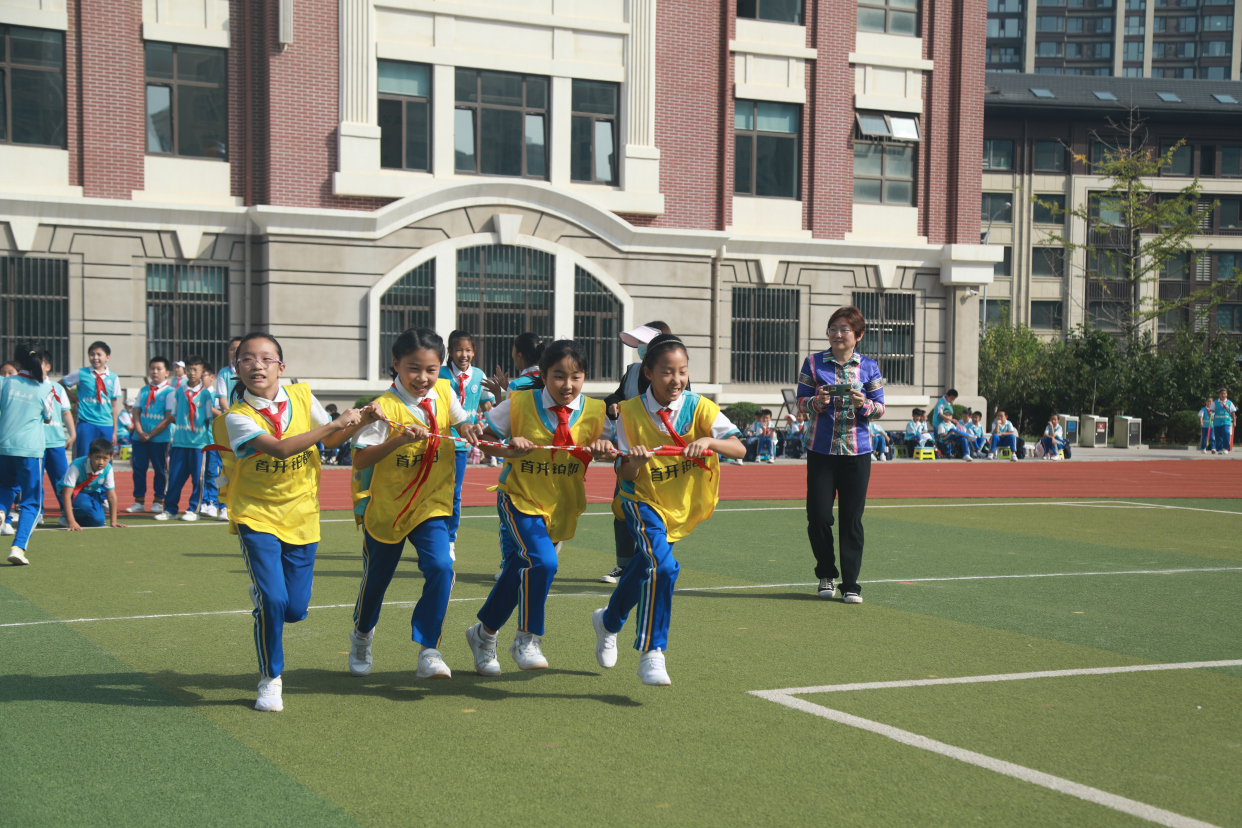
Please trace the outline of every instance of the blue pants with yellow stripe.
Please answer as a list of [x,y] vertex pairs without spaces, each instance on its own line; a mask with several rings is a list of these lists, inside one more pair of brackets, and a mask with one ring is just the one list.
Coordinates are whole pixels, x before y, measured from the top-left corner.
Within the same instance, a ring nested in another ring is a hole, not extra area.
[[354,613],[355,628],[360,633],[367,634],[377,625],[385,592],[392,580],[407,540],[414,546],[418,559],[418,566],[424,577],[423,591],[414,608],[411,620],[413,641],[427,648],[438,648],[444,621],[455,578],[449,546],[448,517],[429,518],[416,527],[401,542],[390,544],[376,540],[364,529],[364,570]]
[[447,525],[449,542],[456,542],[461,513],[462,491],[465,471],[467,466],[468,452],[464,451],[456,451],[455,455],[453,511]]
[[257,531],[238,523],[237,528],[242,553],[253,584],[252,597],[256,604],[253,614],[255,621],[254,634],[261,675],[267,679],[280,676],[284,666],[282,636],[284,624],[301,621],[307,617],[312,588],[314,560],[318,544],[294,545],[282,541],[274,535]]
[[72,501],[72,507],[75,521],[82,527],[91,528],[103,527],[106,523],[107,511],[107,498],[105,490],[90,492],[83,490]]
[[516,607],[519,611],[518,631],[542,636],[544,632],[546,598],[559,566],[556,545],[551,541],[543,517],[519,512],[507,494],[500,490],[498,494],[498,508],[501,524],[502,567],[500,575],[477,617],[489,630],[499,630],[507,621]]
[[659,514],[648,505],[622,499],[622,506],[630,532],[634,539],[638,553],[623,570],[605,611],[602,623],[611,632],[620,633],[631,610],[638,606],[637,633],[634,647],[641,652],[666,649],[671,615],[672,597],[680,566],[673,556],[673,544],[668,541],[665,525]]

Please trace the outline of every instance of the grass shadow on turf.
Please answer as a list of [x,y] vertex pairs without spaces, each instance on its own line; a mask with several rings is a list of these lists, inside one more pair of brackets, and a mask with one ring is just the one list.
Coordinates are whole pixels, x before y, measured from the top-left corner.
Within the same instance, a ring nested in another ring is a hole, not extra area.
[[156,687],[148,683],[146,677],[137,673],[97,673],[49,676],[36,676],[25,674],[0,674],[0,703],[39,701],[137,707],[160,707],[179,706],[178,702]]

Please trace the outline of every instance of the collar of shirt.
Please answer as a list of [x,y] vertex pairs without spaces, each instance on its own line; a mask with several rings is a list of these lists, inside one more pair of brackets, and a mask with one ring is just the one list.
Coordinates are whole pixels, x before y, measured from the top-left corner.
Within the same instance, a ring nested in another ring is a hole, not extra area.
[[[248,389],[243,392],[243,397],[247,403],[257,410],[265,410],[276,404],[289,401],[288,395],[283,388],[278,388],[277,394],[273,400],[269,400],[252,394]],[[286,413],[290,409],[286,406]]]
[[202,391],[203,387],[204,387],[201,381],[198,385],[191,387],[187,385],[185,390],[195,395]]
[[537,365],[523,370],[518,376],[525,376],[538,373],[539,369]]
[[[545,387],[541,392],[541,396],[543,407],[548,410],[560,404],[553,399],[548,391]],[[583,396],[580,394],[566,405],[570,410],[575,411],[582,407],[582,402]]]
[[[428,393],[421,396],[415,397],[409,393],[402,383],[394,381],[393,385],[396,394],[406,405],[412,409],[418,407],[421,402],[431,396],[430,389]],[[432,403],[434,408],[435,401],[433,398]]]
[[166,380],[156,385],[148,383],[148,387],[151,393],[153,394],[157,393],[169,385],[168,381]]
[[649,412],[653,414],[657,413],[663,408],[667,408],[674,413],[679,412],[684,404],[686,398],[684,392],[666,406],[661,405],[653,396],[649,387],[643,394],[644,405]]
[[839,365],[852,364],[857,364],[861,363],[862,356],[859,352],[855,350],[849,359],[844,363],[839,362],[833,357],[831,349],[823,352],[823,363],[826,364],[830,363]]

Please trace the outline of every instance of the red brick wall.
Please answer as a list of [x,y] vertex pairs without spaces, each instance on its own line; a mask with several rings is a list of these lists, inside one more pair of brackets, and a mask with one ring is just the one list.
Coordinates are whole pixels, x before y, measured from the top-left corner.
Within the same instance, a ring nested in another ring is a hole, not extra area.
[[67,0],[66,7],[69,26],[65,34],[65,91],[67,112],[66,117],[66,145],[69,156],[69,185],[82,186],[81,119],[82,113],[79,80],[80,56],[80,41],[77,34],[80,29],[78,18],[79,4],[76,0]]
[[804,157],[804,175],[808,185],[804,193],[805,227],[809,228],[815,238],[842,239],[852,226],[853,162],[853,70],[848,61],[848,53],[854,49],[856,3],[852,0],[809,0],[807,7],[808,46],[817,49],[818,57],[808,65],[808,112],[804,120],[809,126]]
[[76,12],[77,70],[80,77],[80,174],[86,197],[130,199],[133,190],[143,190],[144,120],[143,49],[141,34],[141,3],[79,2],[71,12]]

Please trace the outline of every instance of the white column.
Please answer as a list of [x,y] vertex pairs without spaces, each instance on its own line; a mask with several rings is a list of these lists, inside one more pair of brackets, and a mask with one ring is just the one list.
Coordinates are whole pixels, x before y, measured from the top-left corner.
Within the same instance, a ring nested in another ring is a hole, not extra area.
[[551,100],[549,134],[551,153],[550,182],[553,187],[563,187],[569,185],[571,178],[572,123],[572,79],[567,77],[552,77],[551,82]]
[[622,187],[628,192],[660,192],[659,165],[660,153],[655,143],[656,4],[658,0],[629,0],[627,9],[630,33],[626,40],[626,81],[624,89],[622,113],[625,144],[622,169]]
[[1152,74],[1152,63],[1154,47],[1154,34],[1155,4],[1154,0],[1146,4],[1144,15],[1144,37],[1143,78],[1150,78]]
[[432,173],[437,178],[449,178],[455,175],[455,67],[436,64],[432,69]]
[[457,296],[456,273],[457,252],[454,248],[438,253],[435,259],[434,270],[435,289],[434,312],[435,329],[445,336],[451,331],[457,328]]
[[575,264],[568,255],[555,255],[554,263],[553,338],[572,338],[574,329]]
[[377,79],[374,12],[371,0],[339,0],[339,50],[340,54],[339,101],[340,119],[339,136],[339,172],[377,172],[380,167],[380,134],[377,111]]
[[1242,0],[1235,0],[1232,7],[1234,18],[1234,28],[1232,34],[1232,48],[1229,79],[1234,80],[1242,79],[1239,74],[1242,69]]

